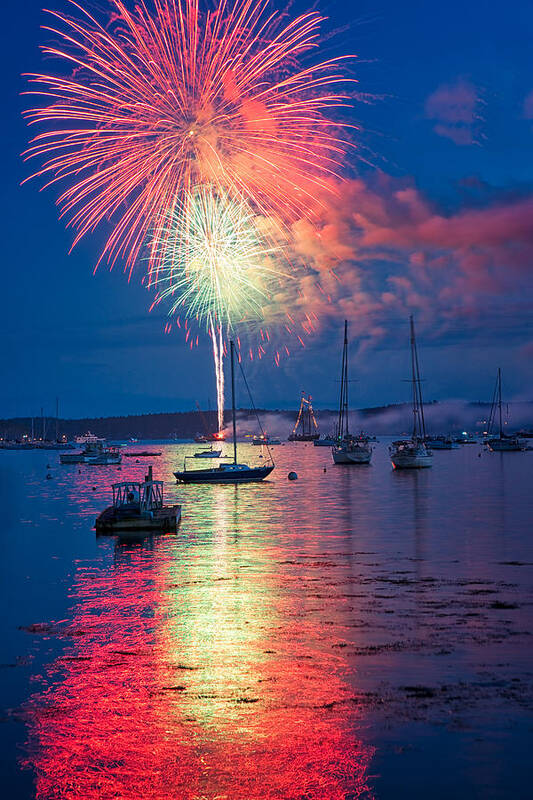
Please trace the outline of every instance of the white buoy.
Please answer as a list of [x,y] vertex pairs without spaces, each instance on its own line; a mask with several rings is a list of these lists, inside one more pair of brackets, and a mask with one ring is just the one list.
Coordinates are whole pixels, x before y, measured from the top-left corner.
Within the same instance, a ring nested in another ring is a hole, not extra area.
[[298,476],[296,472],[292,471],[288,473],[288,479],[292,481],[298,479]]

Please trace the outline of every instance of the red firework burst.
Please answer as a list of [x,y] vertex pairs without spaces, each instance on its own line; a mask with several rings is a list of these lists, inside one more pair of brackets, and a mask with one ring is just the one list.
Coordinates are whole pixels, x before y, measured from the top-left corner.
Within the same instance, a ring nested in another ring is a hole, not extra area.
[[[25,112],[30,124],[41,123],[48,129],[33,138],[24,156],[39,159],[42,166],[31,177],[45,178],[45,184],[67,184],[57,202],[76,233],[73,245],[106,220],[112,227],[101,257],[113,264],[120,258],[131,271],[148,236],[173,210],[180,197],[200,182],[215,185],[227,194],[246,198],[259,213],[273,217],[283,226],[302,216],[310,217],[317,198],[339,171],[348,143],[330,114],[348,102],[337,58],[305,66],[317,44],[322,17],[314,11],[287,22],[282,14],[268,10],[269,0],[222,0],[214,9],[201,12],[198,0],[141,0],[131,10],[123,0],[109,0],[109,13],[101,19],[73,1],[76,17],[49,11],[56,23],[45,27],[61,43],[42,47],[44,53],[62,60],[69,77],[31,73],[29,80],[37,86],[27,93],[43,97],[46,105]],[[157,266],[157,253],[151,252],[151,267]]]

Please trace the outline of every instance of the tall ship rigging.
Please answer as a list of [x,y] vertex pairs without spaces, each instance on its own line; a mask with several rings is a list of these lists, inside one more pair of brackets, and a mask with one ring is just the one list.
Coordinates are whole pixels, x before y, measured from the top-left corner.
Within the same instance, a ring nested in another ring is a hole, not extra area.
[[311,442],[319,439],[319,428],[314,414],[310,395],[307,396],[302,392],[301,400],[296,422],[292,431],[288,437],[288,441]]

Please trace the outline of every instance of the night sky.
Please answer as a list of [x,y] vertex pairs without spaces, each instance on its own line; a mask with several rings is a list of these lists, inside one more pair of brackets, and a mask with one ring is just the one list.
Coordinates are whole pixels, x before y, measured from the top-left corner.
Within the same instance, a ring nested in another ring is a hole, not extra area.
[[[329,17],[327,51],[357,53],[360,62],[353,67],[362,96],[353,113],[362,126],[360,158],[354,159],[343,201],[324,222],[324,248],[330,236],[351,252],[340,270],[343,286],[335,306],[324,315],[321,330],[277,369],[270,356],[247,366],[257,405],[271,408],[296,406],[301,389],[311,392],[318,407],[335,406],[344,314],[351,319],[351,365],[354,406],[369,406],[407,400],[409,312],[417,318],[422,365],[427,399],[490,399],[496,368],[502,366],[507,399],[533,399],[532,277],[533,271],[533,6],[513,0],[498,7],[478,0],[440,3],[385,0],[380,4],[365,2],[320,4],[319,8]],[[3,6],[3,143],[2,215],[4,235],[0,417],[52,413],[59,395],[62,413],[69,417],[185,410],[214,401],[213,367],[208,341],[191,352],[179,330],[165,336],[163,312],[147,313],[151,298],[135,274],[129,284],[120,267],[93,273],[104,235],[87,238],[68,256],[72,235],[58,219],[55,188],[40,192],[36,182],[19,186],[30,170],[20,157],[29,136],[20,111],[28,105],[21,73],[44,70],[37,44],[43,40],[41,2],[25,0]],[[66,8],[60,0],[51,0],[51,7]]]

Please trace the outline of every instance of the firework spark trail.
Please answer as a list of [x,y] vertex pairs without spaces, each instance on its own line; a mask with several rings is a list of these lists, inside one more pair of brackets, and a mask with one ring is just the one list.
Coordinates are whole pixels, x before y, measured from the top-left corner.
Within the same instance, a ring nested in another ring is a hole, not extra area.
[[222,329],[220,325],[218,327],[218,342],[217,339],[217,333],[212,318],[209,320],[209,326],[212,342],[215,371],[217,402],[217,412],[218,432],[221,433],[224,429],[224,391],[223,348]]
[[209,182],[233,196],[243,196],[262,214],[289,222],[311,215],[321,193],[331,189],[331,177],[338,175],[348,145],[328,113],[349,103],[337,57],[305,67],[299,63],[317,44],[322,16],[313,10],[286,23],[282,14],[268,9],[269,0],[222,0],[214,10],[201,14],[198,0],[153,0],[150,11],[146,2],[139,2],[131,12],[123,0],[109,0],[111,14],[102,22],[72,0],[78,19],[50,11],[55,23],[44,28],[60,40],[59,46],[44,45],[43,52],[58,59],[73,71],[71,77],[36,74],[28,75],[35,88],[28,92],[46,101],[45,106],[25,112],[30,124],[43,123],[49,129],[34,136],[25,157],[41,161],[41,168],[32,175],[50,184],[68,184],[57,201],[62,214],[77,231],[73,245],[105,221],[112,228],[101,256],[113,264],[120,259],[131,272],[154,224],[160,227],[182,196],[198,183]]

